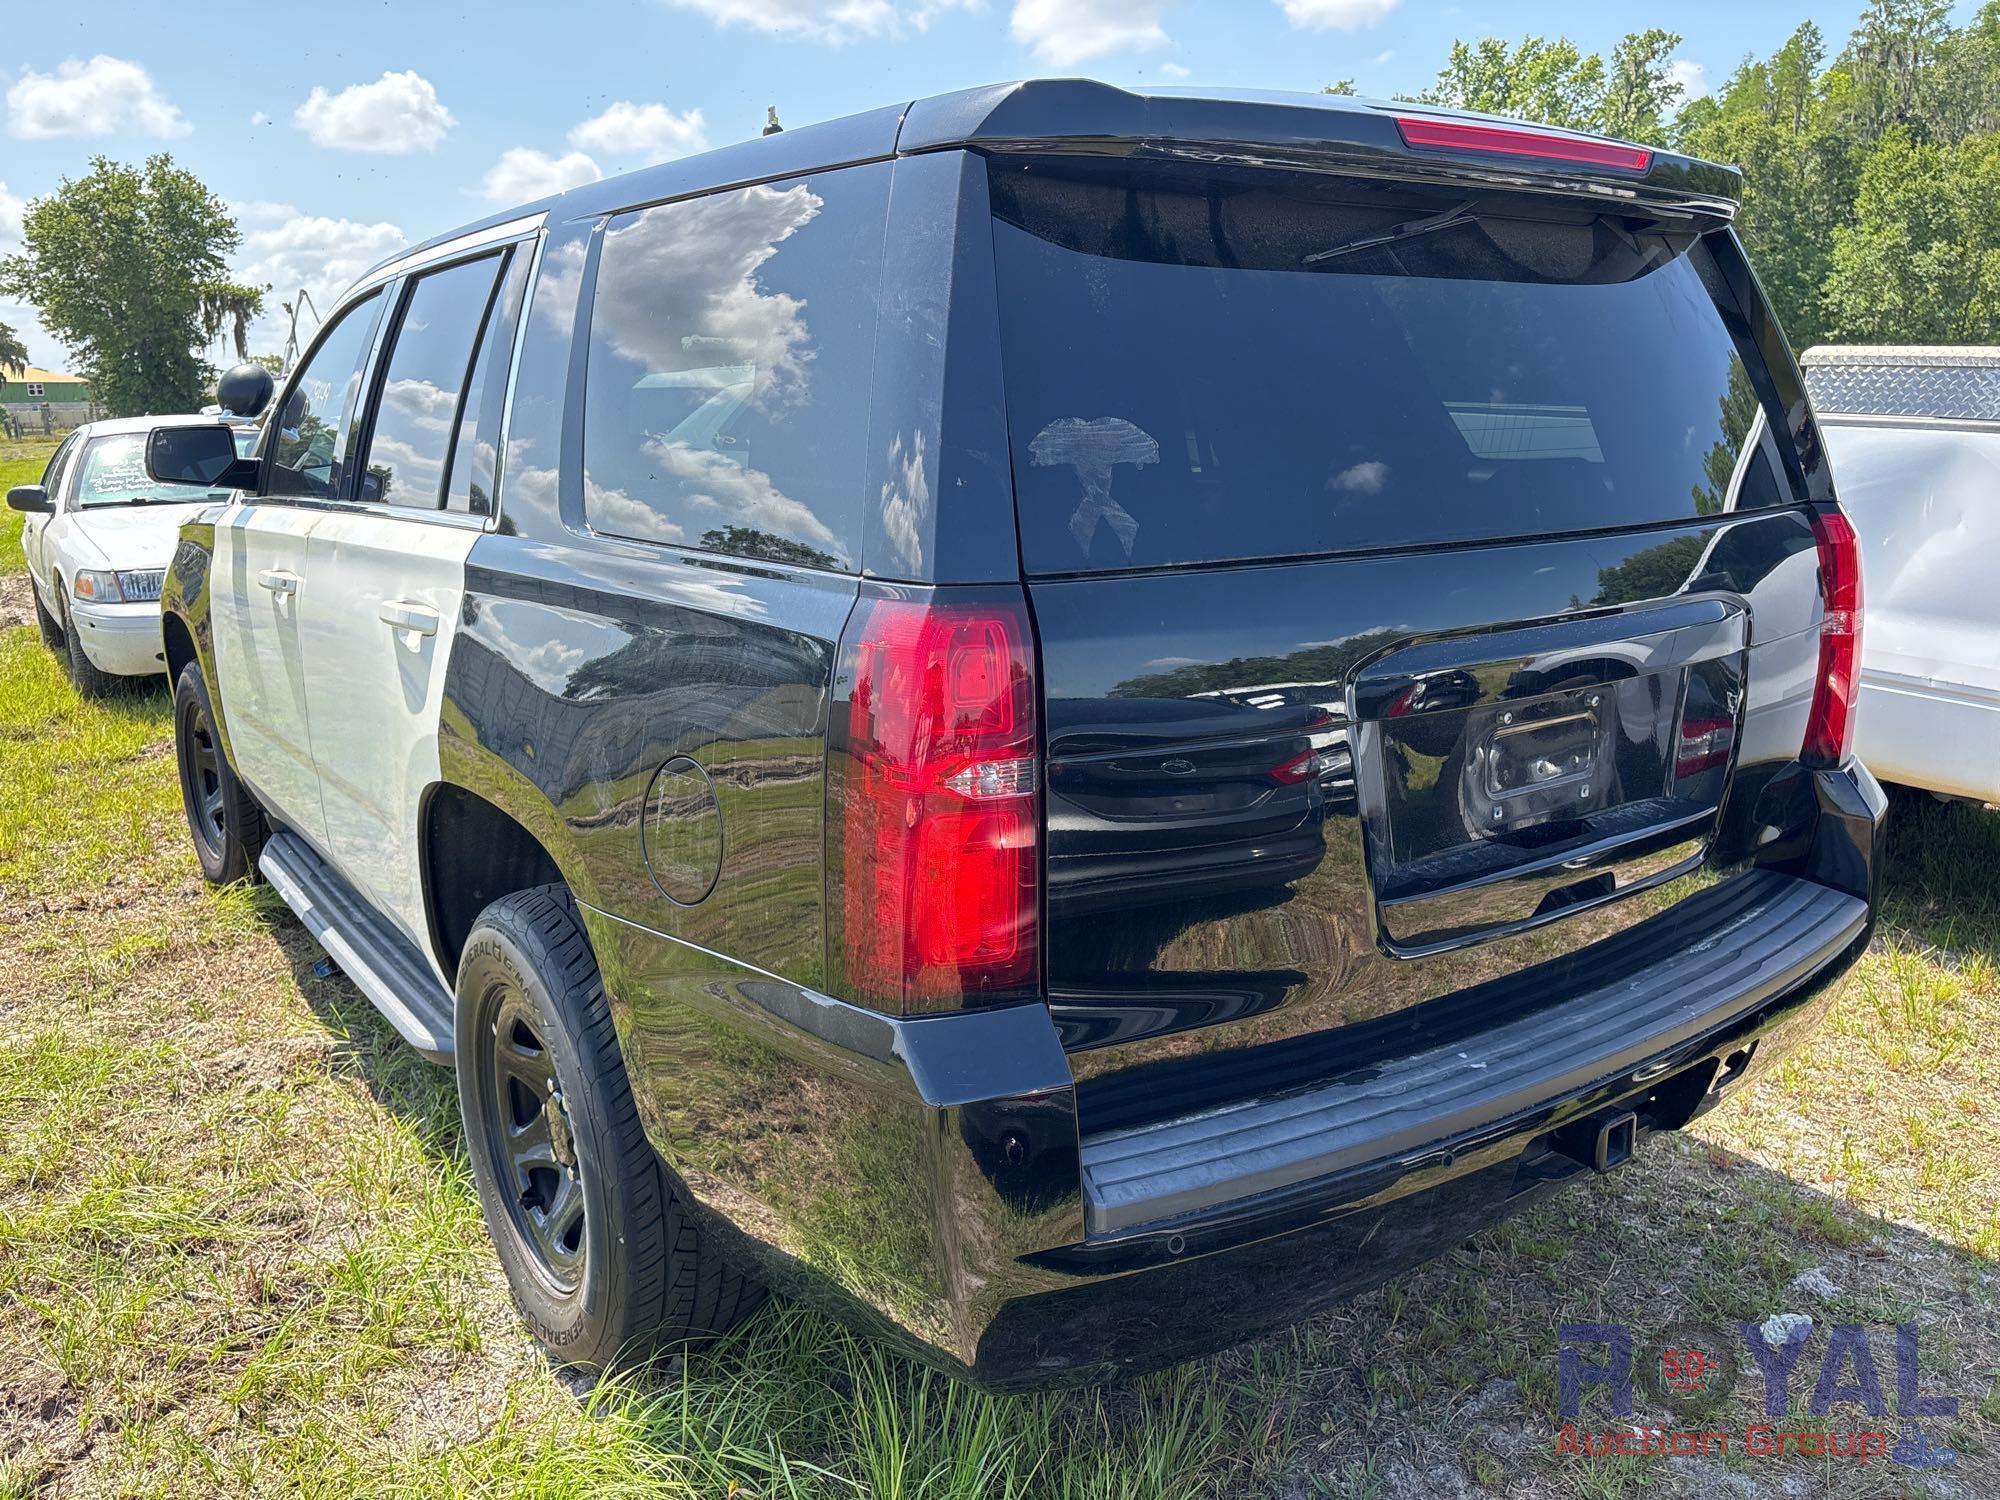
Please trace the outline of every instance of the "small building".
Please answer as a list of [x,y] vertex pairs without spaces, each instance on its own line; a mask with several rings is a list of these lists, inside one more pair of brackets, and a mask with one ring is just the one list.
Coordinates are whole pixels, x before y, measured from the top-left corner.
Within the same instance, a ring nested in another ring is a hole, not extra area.
[[84,377],[30,366],[22,371],[8,370],[4,380],[0,380],[0,403],[11,404],[90,402],[91,398],[89,386]]
[[0,381],[0,411],[6,415],[0,422],[0,431],[11,435],[52,434],[65,431],[102,414],[93,399],[89,383],[83,377],[31,366],[24,370],[9,369]]

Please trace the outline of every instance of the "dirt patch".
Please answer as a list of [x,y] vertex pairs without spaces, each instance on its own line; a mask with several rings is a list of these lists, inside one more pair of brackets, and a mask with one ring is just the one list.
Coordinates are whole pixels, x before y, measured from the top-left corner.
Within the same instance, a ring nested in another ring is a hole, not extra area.
[[0,630],[21,626],[29,626],[35,624],[30,579],[25,573],[0,578]]

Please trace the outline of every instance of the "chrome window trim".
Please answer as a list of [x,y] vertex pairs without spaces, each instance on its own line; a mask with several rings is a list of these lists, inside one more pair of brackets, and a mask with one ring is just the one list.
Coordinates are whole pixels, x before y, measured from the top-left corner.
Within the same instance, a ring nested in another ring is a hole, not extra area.
[[534,234],[527,272],[509,354],[493,486],[493,497],[489,516],[467,518],[483,521],[485,530],[496,530],[505,509],[509,470],[508,460],[518,375],[528,326],[548,236],[545,227],[538,227]]

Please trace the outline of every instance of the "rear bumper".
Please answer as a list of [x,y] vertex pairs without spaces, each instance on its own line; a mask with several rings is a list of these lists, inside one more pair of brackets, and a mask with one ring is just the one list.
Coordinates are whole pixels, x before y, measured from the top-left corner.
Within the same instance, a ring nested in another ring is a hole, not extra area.
[[1302,1317],[1398,1274],[1587,1171],[1571,1138],[1581,1119],[1630,1110],[1640,1135],[1683,1125],[1777,1061],[1806,1035],[1869,936],[1885,799],[1860,765],[1799,777],[1769,793],[1817,802],[1811,835],[1716,889],[1699,932],[1673,914],[1630,930],[1658,944],[1589,992],[1530,1004],[1474,1058],[1403,1058],[1386,1094],[1361,1075],[1119,1135],[1079,1136],[1074,1086],[1046,1010],[1039,1005],[896,1021],[859,1010],[597,913],[587,913],[650,1136],[689,1188],[709,1230],[755,1262],[766,1280],[995,1390],[1108,1378],[1225,1346]]

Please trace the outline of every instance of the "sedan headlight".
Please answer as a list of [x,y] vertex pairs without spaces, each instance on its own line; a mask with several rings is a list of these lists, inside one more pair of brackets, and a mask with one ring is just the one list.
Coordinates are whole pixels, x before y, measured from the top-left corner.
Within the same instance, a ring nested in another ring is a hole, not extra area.
[[74,596],[79,600],[94,603],[147,603],[161,600],[164,569],[111,571],[81,570],[74,578],[72,588]]
[[72,585],[73,596],[79,600],[98,603],[123,601],[124,595],[118,574],[112,571],[80,570],[75,574]]

